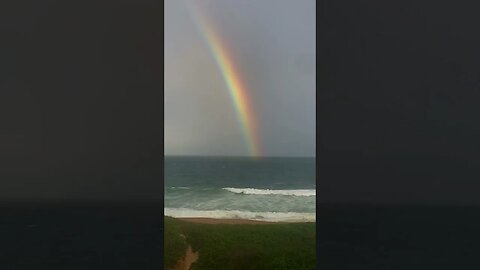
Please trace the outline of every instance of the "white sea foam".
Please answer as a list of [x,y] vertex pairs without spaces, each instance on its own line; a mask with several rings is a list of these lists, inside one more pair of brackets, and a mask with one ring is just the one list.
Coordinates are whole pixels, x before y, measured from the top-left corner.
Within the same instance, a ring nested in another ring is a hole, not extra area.
[[278,195],[299,196],[315,196],[316,194],[316,190],[314,189],[302,189],[280,190],[264,189],[246,188],[233,188],[229,187],[225,188],[222,189],[227,190],[227,191],[240,194],[259,195]]
[[185,218],[189,217],[204,218],[231,219],[243,219],[265,221],[280,222],[313,222],[317,219],[315,213],[284,212],[256,212],[233,210],[198,210],[186,208],[164,208],[164,215],[179,218]]

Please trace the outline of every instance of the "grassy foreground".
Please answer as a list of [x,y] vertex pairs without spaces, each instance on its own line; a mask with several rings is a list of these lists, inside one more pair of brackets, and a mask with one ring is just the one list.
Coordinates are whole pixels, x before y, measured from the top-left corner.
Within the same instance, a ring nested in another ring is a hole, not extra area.
[[165,269],[171,269],[175,264],[185,253],[187,246],[180,234],[185,235],[188,243],[192,246],[193,251],[199,251],[199,260],[192,265],[192,270],[231,269],[254,269],[298,270],[316,269],[316,250],[315,246],[316,236],[316,228],[315,223],[263,224],[200,224],[187,222],[169,217],[165,217],[165,244],[164,248],[165,262]]

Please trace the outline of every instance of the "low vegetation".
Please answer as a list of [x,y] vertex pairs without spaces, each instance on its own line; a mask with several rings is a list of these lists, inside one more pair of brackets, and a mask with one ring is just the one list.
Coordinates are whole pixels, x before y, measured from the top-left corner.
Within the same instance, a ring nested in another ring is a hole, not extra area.
[[187,244],[182,236],[181,226],[177,225],[178,221],[171,218],[165,217],[164,224],[164,263],[165,269],[172,269],[175,265],[184,255],[187,248]]
[[193,251],[199,251],[199,260],[192,265],[191,270],[208,270],[212,269],[239,270],[252,269],[301,270],[316,269],[315,228],[315,223],[265,224],[199,224],[186,222],[165,216],[165,266],[168,270],[185,254],[186,246],[180,234],[185,235],[187,241],[192,247]]

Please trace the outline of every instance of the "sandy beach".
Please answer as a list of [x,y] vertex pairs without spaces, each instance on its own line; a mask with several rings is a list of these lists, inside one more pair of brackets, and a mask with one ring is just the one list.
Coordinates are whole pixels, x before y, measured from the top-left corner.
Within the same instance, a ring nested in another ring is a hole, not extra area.
[[290,223],[316,223],[313,221],[308,221],[302,222],[304,221],[294,222],[284,222],[262,221],[255,220],[239,219],[227,219],[205,218],[178,218],[178,219],[189,222],[207,224],[278,224],[283,223],[281,224]]
[[257,220],[237,219],[226,219],[206,218],[178,218],[181,220],[189,222],[207,224],[268,224],[277,223],[277,222],[257,221]]

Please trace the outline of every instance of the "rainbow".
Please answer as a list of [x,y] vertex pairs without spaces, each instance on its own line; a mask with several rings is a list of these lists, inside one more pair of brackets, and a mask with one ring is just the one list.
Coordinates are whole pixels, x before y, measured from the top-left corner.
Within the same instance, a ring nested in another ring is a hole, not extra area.
[[231,52],[229,52],[225,43],[221,38],[217,31],[215,31],[214,24],[196,8],[194,6],[187,3],[187,7],[195,24],[206,43],[219,68],[225,82],[236,111],[237,115],[250,155],[257,158],[261,156],[260,140],[257,131],[257,124],[255,120],[255,115],[246,85],[242,81],[239,73],[234,64],[234,59]]

